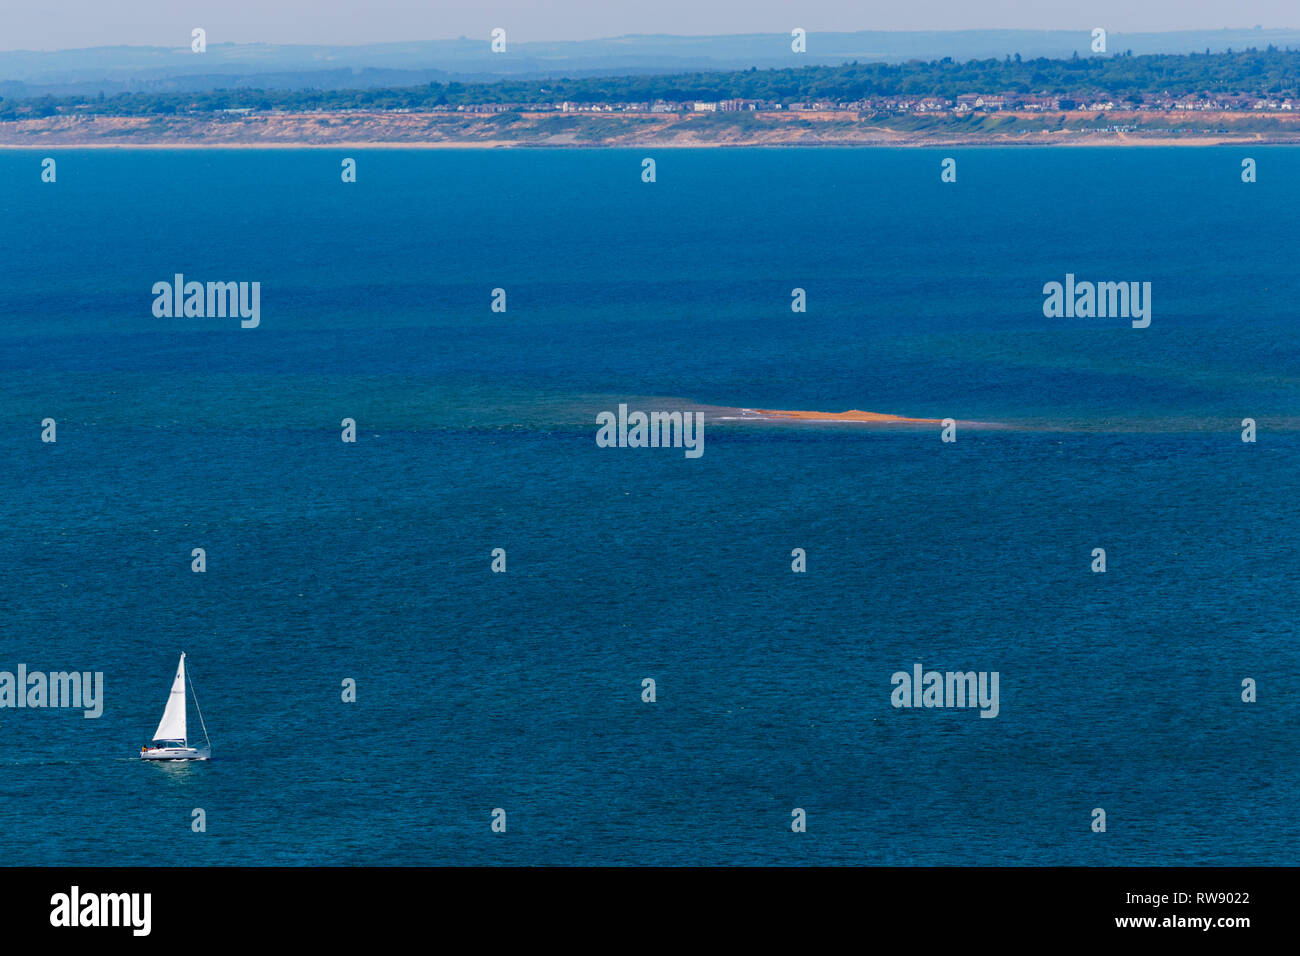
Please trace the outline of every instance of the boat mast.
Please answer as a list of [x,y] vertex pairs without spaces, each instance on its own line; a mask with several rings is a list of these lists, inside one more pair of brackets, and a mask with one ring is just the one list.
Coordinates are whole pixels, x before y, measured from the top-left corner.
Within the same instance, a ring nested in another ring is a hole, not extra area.
[[197,696],[194,691],[192,681],[187,668],[186,677],[191,689],[191,694],[195,701],[196,711],[199,715],[202,728],[205,734],[205,739],[209,748],[212,746],[206,730],[206,726],[201,713],[197,700]]

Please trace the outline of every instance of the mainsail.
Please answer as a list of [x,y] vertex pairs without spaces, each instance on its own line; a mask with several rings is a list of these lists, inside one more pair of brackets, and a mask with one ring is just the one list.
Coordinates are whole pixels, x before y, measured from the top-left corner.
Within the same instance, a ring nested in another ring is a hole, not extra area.
[[158,740],[187,740],[185,681],[185,654],[182,652],[176,674],[162,718],[153,739]]

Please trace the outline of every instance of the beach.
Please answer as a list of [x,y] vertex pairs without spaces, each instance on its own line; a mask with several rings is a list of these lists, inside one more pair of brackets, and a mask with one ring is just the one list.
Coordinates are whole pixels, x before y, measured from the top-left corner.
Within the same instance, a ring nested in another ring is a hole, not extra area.
[[1118,146],[1171,145],[1194,146],[1300,142],[1300,113],[1079,111],[1064,113],[1003,112],[964,118],[953,114],[881,116],[839,111],[768,112],[755,114],[687,114],[518,112],[489,114],[349,111],[345,113],[187,114],[160,116],[57,116],[0,122],[0,148],[104,147],[235,148],[453,148],[588,147],[685,148],[767,146],[830,146],[1095,145]]

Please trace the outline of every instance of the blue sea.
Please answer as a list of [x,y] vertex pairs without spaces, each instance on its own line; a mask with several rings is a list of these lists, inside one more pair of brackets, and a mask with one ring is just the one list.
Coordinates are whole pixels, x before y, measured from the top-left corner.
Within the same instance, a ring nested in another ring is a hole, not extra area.
[[[4,251],[0,258],[0,670],[103,672],[103,711],[0,708],[0,861],[8,865],[698,864],[1105,865],[1295,864],[1300,843],[1300,591],[1300,350],[1295,235],[1300,149],[1148,148],[525,150],[56,150],[57,182],[41,183],[40,150],[0,151]],[[933,427],[707,420],[702,458],[674,449],[598,448],[595,415],[624,403],[647,410],[670,406],[876,412],[960,422],[951,444]],[[182,650],[213,746],[212,762],[154,766],[137,758],[158,722]],[[1045,318],[1043,285],[1077,279],[1152,282],[1151,326],[1135,330],[1126,318]],[[893,707],[891,674],[925,670],[999,672],[1000,710]],[[260,326],[229,318],[155,317],[152,286],[186,280],[261,282]],[[939,181],[944,156],[957,159],[958,182]],[[1240,181],[1244,156],[1257,160],[1258,183]],[[357,159],[357,183],[340,181],[344,156]],[[657,159],[657,182],[640,179],[645,155]],[[342,419],[357,421],[357,442],[341,442]],[[806,290],[807,312],[791,312],[792,289]],[[491,572],[494,548],[507,551],[507,573]]]

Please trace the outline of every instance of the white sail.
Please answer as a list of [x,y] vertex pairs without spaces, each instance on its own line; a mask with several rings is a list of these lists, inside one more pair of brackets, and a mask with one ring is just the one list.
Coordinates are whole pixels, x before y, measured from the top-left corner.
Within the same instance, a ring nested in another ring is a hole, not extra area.
[[185,681],[185,654],[182,652],[176,674],[162,718],[153,739],[158,740],[187,740]]

